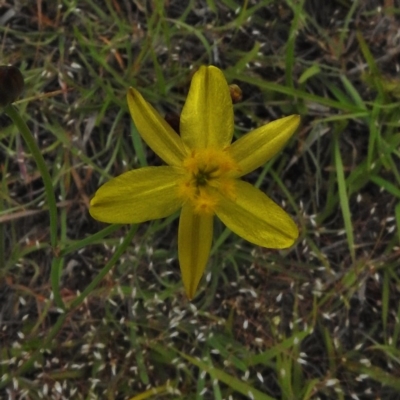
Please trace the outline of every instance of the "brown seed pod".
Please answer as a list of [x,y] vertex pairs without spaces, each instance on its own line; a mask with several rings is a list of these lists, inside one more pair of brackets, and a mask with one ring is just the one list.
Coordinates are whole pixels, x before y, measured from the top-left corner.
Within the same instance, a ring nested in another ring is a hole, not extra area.
[[24,80],[22,75],[18,68],[11,66],[0,66],[0,107],[4,107],[13,102],[17,99],[22,92],[24,87]]
[[242,91],[239,86],[235,84],[230,84],[229,87],[231,98],[234,105],[242,100]]

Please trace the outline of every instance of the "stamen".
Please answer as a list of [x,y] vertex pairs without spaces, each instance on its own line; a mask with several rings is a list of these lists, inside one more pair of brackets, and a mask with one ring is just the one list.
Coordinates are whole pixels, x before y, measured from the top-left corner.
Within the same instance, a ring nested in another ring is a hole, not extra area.
[[190,201],[194,208],[195,212],[202,214],[213,214],[218,201],[218,196],[207,188],[212,188],[224,195],[233,198],[235,194],[235,180],[229,176],[229,173],[235,170],[239,170],[239,168],[232,158],[227,153],[222,150],[208,149],[194,150],[184,161],[183,166],[186,171],[186,175],[179,186],[179,195],[186,201]]

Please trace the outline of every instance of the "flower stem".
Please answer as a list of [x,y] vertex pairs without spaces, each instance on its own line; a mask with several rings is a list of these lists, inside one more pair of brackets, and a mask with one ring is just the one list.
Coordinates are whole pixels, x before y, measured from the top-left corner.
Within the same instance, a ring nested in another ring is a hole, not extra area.
[[36,142],[27,125],[13,105],[9,105],[5,108],[5,112],[7,113],[19,130],[33,156],[38,167],[40,173],[43,180],[45,192],[49,209],[50,219],[50,241],[53,251],[57,248],[58,240],[57,232],[58,228],[57,211],[56,201],[51,178],[42,154]]
[[54,257],[52,261],[51,274],[51,280],[55,304],[64,310],[64,304],[60,292],[59,281],[61,261],[58,255],[59,250],[58,245],[58,217],[56,200],[51,177],[42,154],[31,132],[26,123],[22,118],[15,107],[11,103],[5,107],[4,111],[6,112],[20,132],[32,155],[35,160],[43,181],[45,193],[49,210],[50,224],[50,242]]

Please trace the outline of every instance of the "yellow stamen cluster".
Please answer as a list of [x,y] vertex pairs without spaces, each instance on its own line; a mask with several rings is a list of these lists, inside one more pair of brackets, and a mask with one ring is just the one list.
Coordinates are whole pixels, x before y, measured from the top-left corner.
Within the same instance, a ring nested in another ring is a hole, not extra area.
[[183,167],[186,171],[185,176],[179,184],[179,195],[186,201],[190,201],[192,204],[196,213],[203,214],[213,214],[218,201],[217,191],[226,196],[233,198],[235,194],[235,180],[232,176],[232,172],[237,171],[238,167],[232,158],[223,150],[207,149],[193,150],[183,163]]

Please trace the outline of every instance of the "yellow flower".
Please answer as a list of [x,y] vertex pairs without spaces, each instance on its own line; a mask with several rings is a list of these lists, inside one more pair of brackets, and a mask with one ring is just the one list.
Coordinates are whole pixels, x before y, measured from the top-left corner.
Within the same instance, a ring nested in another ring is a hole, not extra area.
[[146,167],[127,172],[111,180],[98,189],[90,205],[90,213],[94,219],[110,223],[139,223],[168,216],[181,208],[178,237],[178,254],[183,283],[189,300],[193,298],[208,261],[213,233],[213,219],[215,215],[231,230],[248,241],[260,246],[279,249],[291,246],[298,236],[298,229],[290,217],[276,204],[257,188],[238,178],[261,166],[278,152],[298,127],[300,117],[294,115],[279,119],[252,131],[231,144],[234,127],[233,107],[229,87],[222,72],[214,66],[200,68],[193,77],[187,99],[180,116],[180,137],[151,105],[147,103],[136,89],[130,87],[127,97],[130,113],[141,136],[168,166]]

